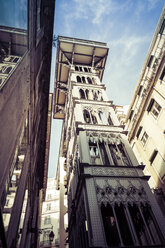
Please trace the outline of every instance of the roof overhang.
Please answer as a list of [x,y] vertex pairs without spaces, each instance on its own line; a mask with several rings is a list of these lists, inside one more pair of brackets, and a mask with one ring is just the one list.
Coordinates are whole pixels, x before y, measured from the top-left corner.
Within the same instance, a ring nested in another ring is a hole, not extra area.
[[99,42],[73,38],[67,37],[59,36],[57,46],[56,62],[55,81],[55,88],[54,111],[54,118],[63,119],[65,115],[64,113],[65,101],[65,97],[67,93],[67,86],[70,68],[74,65],[84,65],[95,68],[97,70],[100,80],[102,80],[103,75],[105,67],[108,51],[109,50],[106,43]]

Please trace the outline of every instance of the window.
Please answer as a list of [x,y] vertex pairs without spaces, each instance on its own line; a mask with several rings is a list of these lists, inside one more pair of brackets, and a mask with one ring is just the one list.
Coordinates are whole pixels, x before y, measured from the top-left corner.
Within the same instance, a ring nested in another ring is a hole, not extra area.
[[164,19],[159,32],[162,36],[165,26],[165,19]]
[[156,150],[155,149],[151,156],[149,160],[151,164],[152,164],[157,155],[158,151]]
[[47,216],[45,216],[44,221],[44,225],[49,224],[51,224],[51,216],[49,215]]
[[90,77],[87,77],[87,80],[89,84],[92,84],[92,81]]
[[79,70],[82,72],[83,71],[81,66],[80,68],[79,66]]
[[85,83],[86,83],[86,80],[84,76],[82,78],[82,82]]
[[140,96],[143,86],[141,85],[140,85],[137,95]]
[[85,66],[84,68],[84,71],[87,72],[88,72],[88,70]]
[[80,97],[81,99],[85,99],[85,95],[84,90],[80,89],[79,91],[80,93]]
[[129,117],[129,120],[131,120],[133,115],[134,110],[131,110]]
[[113,125],[113,124],[110,114],[108,114],[108,123],[109,125]]
[[104,165],[106,165],[110,164],[109,161],[107,153],[105,146],[105,143],[103,142],[99,142],[99,148],[101,156],[103,166]]
[[104,228],[107,244],[110,247],[114,247],[112,246],[119,247],[120,245],[120,241],[118,232],[116,222],[112,208],[108,203],[106,207],[102,204],[101,208],[101,212],[103,221]]
[[94,141],[92,142],[91,140],[89,143],[89,150],[92,164],[101,164],[101,162],[99,152],[97,145],[98,144]]
[[142,130],[142,126],[140,126],[138,130],[136,136],[138,140],[138,138]]
[[5,74],[9,74],[12,69],[11,65],[10,67],[7,67],[6,71],[5,69]]
[[87,123],[91,123],[91,120],[89,111],[85,109],[83,112],[85,122]]
[[81,80],[80,76],[77,76],[77,82],[80,82],[81,84]]
[[79,70],[78,66],[75,66],[75,70],[78,71],[79,71]]
[[160,79],[161,80],[163,80],[165,75],[165,66],[161,74]]
[[46,211],[50,211],[51,209],[51,203],[48,203],[46,206]]
[[110,152],[114,165],[119,165],[119,166],[123,165],[126,166],[130,166],[131,164],[131,163],[128,157],[124,148],[123,144],[108,144],[108,145]]
[[148,63],[147,67],[150,67],[154,57],[155,56],[151,55]]
[[98,124],[97,119],[94,113],[91,113],[92,120],[93,124],[97,124],[97,122]]
[[154,117],[157,118],[161,110],[161,106],[152,98],[147,109],[148,112],[151,112]]
[[143,146],[145,146],[145,145],[147,141],[149,136],[148,135],[146,132],[144,132],[142,137],[141,140]]
[[47,200],[50,200],[52,197],[52,195],[50,194],[47,195]]

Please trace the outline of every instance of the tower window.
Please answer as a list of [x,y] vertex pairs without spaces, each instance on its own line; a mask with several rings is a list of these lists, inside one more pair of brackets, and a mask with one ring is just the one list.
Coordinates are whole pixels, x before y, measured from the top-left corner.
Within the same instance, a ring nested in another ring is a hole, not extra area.
[[75,70],[78,71],[79,71],[79,70],[78,66],[75,66]]
[[84,76],[82,78],[82,82],[85,83],[86,83],[86,80]]
[[88,72],[88,70],[85,66],[84,68],[84,71],[87,72]]
[[140,85],[137,95],[140,96],[143,86],[141,85]]
[[92,81],[90,77],[87,77],[88,83],[91,84],[92,84]]
[[120,241],[118,232],[116,222],[112,208],[108,203],[106,207],[102,204],[101,209],[101,211],[103,222],[105,234],[108,247],[119,247],[120,245]]
[[108,123],[109,125],[113,125],[113,124],[110,114],[108,114]]
[[85,122],[87,123],[91,123],[91,120],[89,111],[85,109],[83,112]]
[[80,76],[77,76],[77,82],[80,82],[81,84],[81,80]]
[[97,143],[93,142],[90,141],[89,144],[89,150],[92,164],[101,164],[100,156],[99,155],[99,151],[97,145]]
[[80,93],[80,97],[81,99],[85,99],[85,95],[84,90],[80,89],[79,91]]
[[134,110],[131,110],[131,112],[129,116],[129,120],[131,120],[133,115]]
[[79,70],[82,72],[83,71],[81,66],[80,68],[79,66]]
[[98,122],[97,123],[97,119],[95,115],[96,114],[91,113],[92,119],[93,124],[97,124]]

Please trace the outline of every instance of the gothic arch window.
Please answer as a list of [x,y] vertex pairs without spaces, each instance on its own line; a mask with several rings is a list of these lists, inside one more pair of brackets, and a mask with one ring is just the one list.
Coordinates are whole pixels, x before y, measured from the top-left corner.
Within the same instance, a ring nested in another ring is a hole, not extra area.
[[77,82],[80,82],[81,84],[81,80],[80,76],[77,76]]
[[100,110],[98,114],[99,114],[100,121],[101,119],[102,124],[106,125],[107,123],[107,119],[105,115],[106,114],[101,111]]
[[89,97],[89,90],[87,89],[85,90],[86,98],[87,100]]
[[82,67],[80,65],[79,69],[82,73],[83,70]]
[[93,100],[97,101],[98,100],[98,96],[96,92],[97,91],[93,91]]
[[12,69],[12,67],[10,66],[8,67],[7,68],[5,71],[6,74],[9,74]]
[[87,77],[87,80],[89,84],[92,84],[92,81],[90,77]]
[[122,162],[120,154],[118,149],[117,148],[116,144],[108,144],[109,150],[110,150],[110,154],[111,154],[114,165],[122,165]]
[[114,214],[112,207],[108,204],[107,203],[107,207],[106,205],[105,207],[103,203],[101,206],[101,211],[102,217],[104,228],[106,239],[108,247],[120,247],[121,245],[121,244],[117,228],[117,226]]
[[89,151],[92,165],[93,164],[101,164],[100,156],[98,147],[96,142],[93,138],[91,142],[91,140],[89,140]]
[[108,117],[108,123],[109,125],[113,125],[113,123],[109,112]]
[[84,76],[82,78],[82,82],[85,83],[86,83],[86,80]]
[[92,80],[93,84],[96,84],[96,82],[95,78],[92,77]]
[[79,70],[78,66],[75,66],[75,71],[79,71]]
[[104,140],[103,142],[99,142],[99,148],[101,156],[102,162],[103,165],[107,165],[110,164],[108,156],[105,145]]
[[125,166],[130,166],[131,164],[129,160],[128,155],[127,155],[125,150],[123,144],[118,144],[118,147],[122,161]]
[[88,110],[84,109],[83,113],[84,119],[86,123],[91,123],[91,121],[90,114]]
[[97,119],[94,113],[91,113],[92,120],[93,124],[98,124]]
[[88,72],[88,68],[84,67],[84,71],[87,72]]
[[81,100],[82,99],[85,99],[85,95],[84,90],[80,89],[79,91]]

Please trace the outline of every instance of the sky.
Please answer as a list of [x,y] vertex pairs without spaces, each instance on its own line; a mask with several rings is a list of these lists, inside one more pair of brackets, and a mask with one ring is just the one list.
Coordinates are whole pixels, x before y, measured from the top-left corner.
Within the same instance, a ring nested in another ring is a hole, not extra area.
[[[106,42],[109,48],[109,53],[106,64],[102,82],[106,85],[106,92],[110,100],[113,100],[114,104],[119,105],[129,105],[131,101],[137,83],[155,30],[165,2],[164,0],[68,0],[56,0],[54,28],[54,34],[57,38],[58,35],[86,39],[103,42]],[[52,177],[56,175],[56,169],[59,150],[60,133],[61,121],[53,120],[52,124],[51,147],[50,151],[48,176]],[[55,66],[54,65],[56,49],[53,49],[52,66],[52,76],[54,73]],[[54,92],[54,76],[51,78],[51,91]]]
[[[92,40],[103,42],[106,42],[109,48],[109,53],[106,64],[102,82],[106,85],[107,90],[106,91],[110,100],[113,100],[114,104],[121,105],[129,105],[131,101],[148,50],[155,30],[165,2],[164,0],[55,0],[54,34],[56,37],[59,35]],[[27,28],[27,0],[0,0],[0,25],[5,25],[23,28]],[[59,144],[61,133],[61,121],[52,120],[52,128],[50,150],[49,167],[48,176],[53,178],[56,174],[56,169],[59,150]],[[54,46],[52,56],[52,67],[50,87],[50,92],[54,92],[54,80],[56,48]]]

